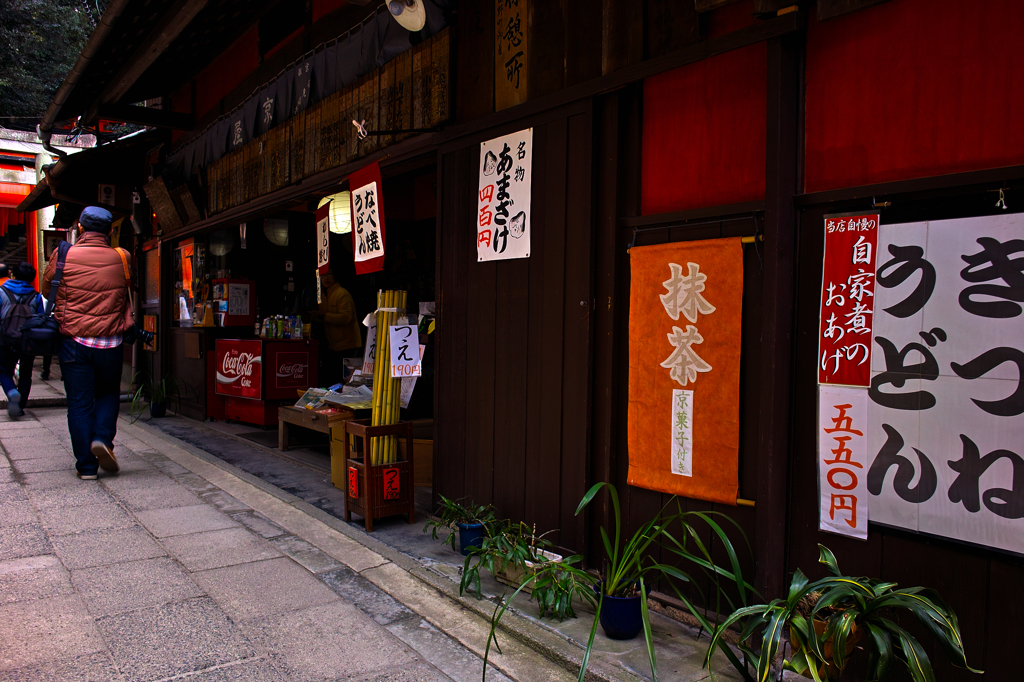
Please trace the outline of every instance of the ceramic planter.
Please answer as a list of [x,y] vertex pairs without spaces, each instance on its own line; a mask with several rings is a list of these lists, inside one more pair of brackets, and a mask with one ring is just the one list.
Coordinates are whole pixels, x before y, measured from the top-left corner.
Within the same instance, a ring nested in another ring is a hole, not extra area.
[[152,418],[163,418],[166,414],[166,403],[162,402],[152,401],[149,406],[149,410]]
[[477,523],[471,524],[455,523],[459,530],[460,549],[463,556],[469,555],[471,547],[481,548],[484,531],[484,525]]
[[[610,639],[621,640],[628,640],[636,638],[643,628],[641,597],[638,593],[636,596],[626,597],[616,597],[604,595],[601,609],[600,622],[602,629]],[[595,592],[599,592],[604,587],[603,583],[594,586]]]

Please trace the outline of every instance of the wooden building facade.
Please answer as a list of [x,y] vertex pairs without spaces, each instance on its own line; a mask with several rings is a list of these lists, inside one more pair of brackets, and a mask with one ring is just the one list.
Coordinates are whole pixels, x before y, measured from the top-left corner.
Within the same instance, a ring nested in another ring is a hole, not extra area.
[[[178,225],[159,236],[166,241],[226,225],[235,226],[334,187],[368,162],[378,161],[385,181],[414,169],[436,172],[436,302],[434,494],[495,504],[501,515],[554,531],[556,545],[599,558],[599,525],[610,517],[607,506],[574,515],[582,494],[597,480],[617,484],[631,530],[657,513],[669,496],[627,485],[630,246],[741,236],[753,239],[743,248],[739,492],[753,507],[682,500],[685,509],[723,511],[737,521],[751,543],[742,565],[766,598],[779,596],[796,568],[817,578],[817,543],[829,545],[847,572],[937,588],[960,615],[969,661],[994,681],[1016,678],[1008,645],[1024,603],[1024,559],[1015,554],[872,524],[866,543],[818,531],[817,350],[824,214],[880,210],[883,224],[1018,212],[1024,200],[1024,94],[1011,86],[1024,19],[1015,0],[929,2],[925,0],[727,0],[604,2],[592,13],[573,3],[519,0],[525,42],[519,93],[507,94],[513,71],[495,58],[505,36],[497,14],[507,2],[460,0],[446,6],[449,102],[446,114],[422,123],[432,131],[395,136],[318,166],[310,145],[310,117],[334,105],[343,121],[357,104],[312,103],[301,126],[294,119],[262,135],[305,135],[303,146],[288,146],[291,159],[256,168],[252,150],[263,151],[263,141],[205,162],[196,194],[197,215],[178,209]],[[169,159],[213,126],[230,127],[231,116],[269,77],[354,21],[353,5],[317,0],[308,19],[268,50],[251,28],[167,97],[179,114],[195,118],[189,129],[174,133]],[[533,240],[530,258],[478,263],[475,236],[480,143],[525,128],[533,128]],[[948,666],[935,650],[939,680],[976,679]],[[995,207],[1001,189],[1010,208]]]

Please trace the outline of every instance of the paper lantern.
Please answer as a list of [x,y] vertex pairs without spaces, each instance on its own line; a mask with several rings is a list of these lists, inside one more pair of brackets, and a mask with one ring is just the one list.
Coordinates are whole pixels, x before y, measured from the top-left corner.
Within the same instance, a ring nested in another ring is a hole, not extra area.
[[287,219],[281,219],[267,218],[264,223],[264,233],[268,240],[275,245],[284,247],[289,245],[289,225]]
[[233,236],[227,229],[219,229],[211,233],[209,239],[209,250],[212,255],[219,257],[224,256],[232,250],[234,246],[234,241]]
[[327,202],[331,202],[329,222],[331,232],[337,234],[346,234],[351,232],[351,219],[350,204],[351,200],[349,191],[343,191],[336,194],[321,199],[317,208],[324,206]]

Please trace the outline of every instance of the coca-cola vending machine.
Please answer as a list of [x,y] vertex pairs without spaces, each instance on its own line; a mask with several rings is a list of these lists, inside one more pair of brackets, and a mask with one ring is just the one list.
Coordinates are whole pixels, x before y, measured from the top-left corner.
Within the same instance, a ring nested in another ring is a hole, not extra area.
[[318,384],[318,349],[316,340],[282,340],[266,341],[258,339],[248,340],[218,339],[216,345],[215,393],[224,396],[224,415],[226,419],[265,426],[277,424],[277,408],[283,404],[293,404],[298,399],[300,392]]

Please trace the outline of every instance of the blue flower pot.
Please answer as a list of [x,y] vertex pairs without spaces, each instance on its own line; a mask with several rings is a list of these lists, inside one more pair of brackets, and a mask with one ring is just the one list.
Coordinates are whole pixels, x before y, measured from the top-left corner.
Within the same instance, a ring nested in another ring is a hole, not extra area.
[[[643,627],[641,599],[639,595],[631,597],[615,597],[604,595],[601,609],[600,622],[602,629],[610,639],[619,640],[631,640],[638,636]],[[594,586],[594,591],[600,593],[603,583]]]
[[459,530],[459,535],[461,554],[465,556],[470,554],[470,548],[473,547],[481,548],[484,531],[484,524],[470,524],[456,523]]

